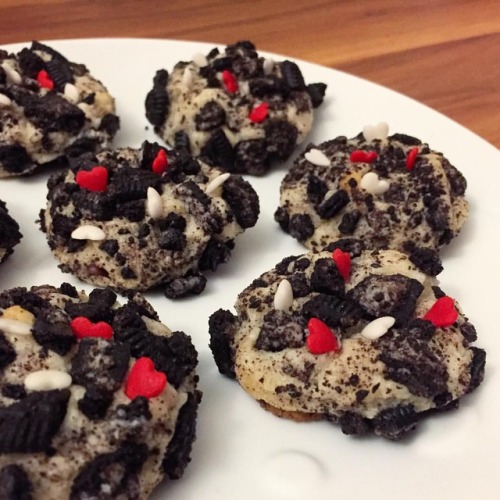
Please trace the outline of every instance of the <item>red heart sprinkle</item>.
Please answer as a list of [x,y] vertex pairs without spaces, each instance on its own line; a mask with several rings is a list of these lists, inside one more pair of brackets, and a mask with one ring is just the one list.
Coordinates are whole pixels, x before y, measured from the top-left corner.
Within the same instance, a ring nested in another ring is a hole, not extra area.
[[406,159],[406,169],[408,170],[412,170],[415,165],[417,155],[418,155],[419,150],[417,146],[414,146],[409,152]]
[[233,73],[225,69],[222,73],[222,77],[224,85],[226,89],[229,93],[236,93],[238,90],[238,83],[236,78]]
[[445,296],[438,299],[427,312],[422,319],[430,321],[437,327],[444,327],[452,325],[457,320],[458,314],[456,309],[454,300],[451,297]]
[[88,171],[80,170],[82,171],[77,172],[75,180],[78,185],[82,188],[95,192],[103,192],[106,190],[108,181],[108,172],[106,168],[102,166],[97,166]]
[[157,174],[161,174],[165,171],[168,166],[168,160],[166,152],[164,149],[160,149],[157,154],[152,163],[152,171]]
[[308,323],[309,334],[306,339],[306,343],[309,350],[312,354],[322,354],[330,352],[340,352],[340,346],[337,338],[335,335],[325,323],[316,318],[311,318]]
[[112,338],[113,334],[113,328],[107,323],[102,321],[95,323],[85,317],[80,316],[75,318],[71,321],[70,325],[74,334],[78,340],[88,337],[99,337],[108,340]]
[[336,264],[338,270],[345,282],[348,282],[350,277],[351,261],[350,254],[338,248],[333,251],[332,257]]
[[129,373],[125,386],[125,394],[131,399],[141,396],[148,398],[156,397],[162,393],[167,383],[167,378],[165,373],[155,370],[154,363],[149,357],[141,357],[136,360]]
[[357,162],[372,163],[378,156],[378,154],[374,151],[370,151],[356,150],[351,153],[350,157],[350,161],[353,162]]
[[264,121],[268,115],[268,110],[269,106],[267,102],[264,102],[259,105],[253,108],[250,112],[248,116],[251,121],[255,123],[260,123]]
[[53,81],[45,70],[40,70],[38,73],[36,78],[38,83],[41,87],[46,88],[50,90],[53,90],[54,86],[54,82]]

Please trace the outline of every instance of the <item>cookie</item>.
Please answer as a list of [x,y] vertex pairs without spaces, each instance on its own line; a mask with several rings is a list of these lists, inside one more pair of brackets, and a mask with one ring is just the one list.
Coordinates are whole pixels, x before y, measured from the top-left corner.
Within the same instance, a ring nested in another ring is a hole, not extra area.
[[49,285],[8,290],[0,294],[0,498],[75,499],[147,498],[162,478],[178,479],[189,462],[195,434],[196,416],[201,394],[197,389],[197,354],[188,335],[179,331],[173,332],[160,322],[156,313],[140,294],[133,294],[125,305],[120,305],[111,289],[96,289],[87,296],[67,283],[58,288]]
[[48,46],[35,41],[30,48],[24,48],[15,55],[0,49],[0,118],[2,125],[0,132],[0,177],[15,176],[32,173],[38,167],[64,163],[66,156],[76,155],[85,151],[95,151],[108,146],[119,128],[119,120],[115,113],[114,100],[102,83],[93,77],[84,65],[71,62],[58,52]]
[[365,132],[350,140],[342,136],[318,145],[309,145],[296,161],[282,181],[280,201],[275,217],[281,228],[312,250],[320,250],[340,238],[360,238],[370,249],[392,248],[408,252],[415,249],[437,251],[457,235],[468,216],[468,204],[465,199],[466,181],[462,174],[440,153],[431,150],[428,145],[413,137],[401,134],[389,136],[382,134],[375,139],[366,128]]
[[0,199],[0,264],[13,252],[13,247],[19,243],[22,237],[18,223],[11,217],[5,203]]
[[153,81],[153,86],[145,100],[146,116],[158,135],[171,145],[186,147],[195,155],[206,155],[227,172],[260,175],[268,171],[273,161],[285,161],[305,138],[313,123],[313,109],[322,103],[326,88],[326,84],[318,83],[307,85],[297,64],[287,60],[280,62],[258,55],[254,45],[248,41],[240,41],[221,52],[215,47],[208,55],[195,54],[192,61],[177,63],[170,74],[164,69],[158,70]]
[[460,399],[479,385],[484,377],[485,352],[471,344],[477,339],[474,327],[461,312],[456,301],[440,289],[435,278],[424,273],[411,263],[406,255],[396,250],[364,250],[361,241],[344,239],[333,252],[325,251],[286,258],[273,269],[259,277],[239,295],[235,306],[236,315],[222,308],[209,317],[210,345],[220,373],[237,380],[242,387],[265,408],[280,416],[301,421],[322,419],[337,423],[345,434],[374,434],[393,440],[398,440],[415,429],[420,420],[436,411],[457,407]]
[[229,259],[237,235],[256,224],[259,212],[259,201],[256,193],[249,183],[236,175],[224,173],[218,168],[193,158],[184,151],[167,151],[155,143],[144,142],[140,149],[125,148],[80,156],[68,170],[55,174],[48,182],[48,205],[40,214],[41,229],[47,233],[48,242],[63,271],[71,273],[86,282],[100,286],[110,286],[119,290],[145,290],[158,286],[162,286],[167,297],[175,298],[202,293],[206,283],[205,271],[215,271],[219,265]]

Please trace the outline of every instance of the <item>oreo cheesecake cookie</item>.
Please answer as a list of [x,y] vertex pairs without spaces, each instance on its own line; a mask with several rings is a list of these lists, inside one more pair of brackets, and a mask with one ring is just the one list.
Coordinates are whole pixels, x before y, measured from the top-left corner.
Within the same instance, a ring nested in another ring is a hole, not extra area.
[[220,373],[237,380],[242,387],[266,409],[279,416],[301,421],[324,419],[338,424],[345,434],[373,434],[398,441],[416,428],[420,420],[436,411],[456,408],[461,398],[478,387],[484,377],[485,351],[473,345],[476,335],[474,327],[461,312],[456,301],[439,288],[436,279],[412,264],[406,255],[396,250],[365,250],[359,240],[341,240],[333,250],[286,258],[273,269],[259,277],[239,295],[235,306],[236,314],[220,308],[209,319],[210,345]]
[[184,151],[167,151],[155,143],[144,142],[140,149],[125,148],[93,154],[86,154],[73,161],[70,168],[51,177],[48,183],[47,207],[40,214],[41,229],[46,232],[49,245],[60,264],[62,270],[73,274],[83,281],[100,286],[110,286],[118,290],[146,290],[161,285],[167,298],[175,298],[202,293],[207,280],[203,272],[216,270],[219,265],[227,261],[235,244],[235,238],[246,229],[255,225],[259,214],[259,198],[250,184],[239,176],[226,173],[214,166],[193,158]]
[[10,255],[12,254],[14,246],[18,244],[22,237],[18,223],[10,215],[5,202],[0,199],[0,264]]
[[61,54],[50,47],[35,41],[30,48],[24,48],[15,55],[0,49],[0,119],[2,126],[0,130],[0,177],[15,176],[32,173],[38,167],[64,163],[66,156],[79,154],[84,151],[95,151],[108,146],[119,128],[119,120],[115,113],[115,101],[102,83],[92,76],[84,65],[71,62]]
[[201,395],[197,388],[197,354],[188,336],[181,331],[173,332],[160,322],[156,313],[140,294],[133,294],[125,305],[117,304],[115,293],[108,289],[96,289],[87,296],[67,283],[58,288],[47,285],[30,288],[16,288],[0,293],[0,497],[7,499],[131,499],[147,498],[164,477],[175,479],[180,477],[189,461],[195,434],[196,414]]
[[158,70],[153,80],[153,86],[145,99],[146,117],[155,129],[156,133],[172,146],[186,148],[194,154],[207,156],[227,172],[260,175],[266,173],[274,160],[285,161],[305,138],[313,123],[313,109],[322,103],[326,88],[324,83],[306,84],[297,63],[287,60],[279,62],[267,57],[259,56],[254,45],[248,41],[241,41],[227,47],[222,52],[215,48],[206,55],[194,53],[192,61],[177,63],[170,74],[164,69]]
[[465,198],[466,179],[441,153],[431,150],[429,146],[418,139],[404,134],[397,134],[387,137],[387,125],[380,124],[374,127],[365,127],[364,132],[351,139],[342,136],[318,145],[309,145],[295,162],[282,181],[279,207],[275,213],[275,219],[285,231],[314,251],[323,249],[330,243],[342,238],[358,238],[363,240],[369,249],[392,248],[408,252],[415,249],[438,250],[458,234],[468,215],[468,204]]

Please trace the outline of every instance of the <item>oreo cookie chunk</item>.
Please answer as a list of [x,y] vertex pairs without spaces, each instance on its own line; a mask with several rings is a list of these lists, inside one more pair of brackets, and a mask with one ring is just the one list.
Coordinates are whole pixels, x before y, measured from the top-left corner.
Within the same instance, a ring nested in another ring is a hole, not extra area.
[[71,62],[52,48],[38,42],[33,42],[30,48],[24,48],[14,55],[0,49],[0,156],[0,177],[15,176],[32,173],[38,167],[67,162],[66,158],[87,151],[95,151],[108,146],[119,128],[119,121],[115,113],[115,102],[103,84],[92,76],[84,65]]
[[436,279],[417,268],[404,253],[394,250],[362,250],[355,240],[343,242],[345,251],[338,246],[333,252],[325,251],[287,258],[257,279],[239,295],[235,306],[236,314],[220,309],[209,319],[210,345],[220,373],[237,380],[242,387],[266,409],[280,416],[300,421],[323,419],[338,423],[345,434],[374,434],[393,440],[399,439],[415,429],[420,420],[438,410],[456,408],[461,397],[477,388],[484,376],[485,352],[472,345],[476,338],[475,329],[461,312],[456,301],[438,288]]
[[162,286],[167,297],[175,298],[202,293],[206,283],[205,270],[215,271],[219,265],[227,261],[235,244],[235,238],[246,229],[255,225],[259,212],[259,200],[252,186],[239,176],[224,173],[218,168],[193,158],[183,150],[167,151],[155,143],[145,142],[140,149],[127,148],[80,156],[67,171],[53,175],[48,184],[48,205],[41,213],[41,229],[46,232],[50,248],[61,263],[60,268],[91,284],[112,287],[119,290],[145,290],[158,286]]
[[351,140],[341,136],[316,146],[310,144],[296,161],[282,181],[280,205],[275,214],[275,219],[284,230],[312,250],[320,250],[340,238],[361,238],[369,249],[393,248],[414,254],[414,260],[422,262],[436,259],[432,252],[436,252],[458,234],[468,215],[468,204],[465,199],[466,181],[462,174],[439,152],[432,151],[428,145],[413,137],[401,134],[388,135],[379,132],[374,139],[373,126]]
[[0,199],[0,264],[13,252],[13,247],[19,243],[22,237],[19,226],[15,220],[10,215],[5,203]]
[[227,47],[221,52],[216,47],[207,55],[195,54],[191,62],[178,62],[170,74],[164,69],[158,70],[153,80],[153,85],[145,100],[146,116],[158,135],[171,145],[185,147],[196,155],[205,155],[227,172],[258,175],[265,174],[274,161],[285,161],[305,138],[313,124],[313,109],[322,103],[326,88],[326,84],[318,83],[307,85],[297,64],[287,60],[279,62],[270,58],[259,56],[254,45],[248,41],[240,41]]
[[197,354],[188,335],[179,331],[173,332],[160,322],[156,313],[140,294],[133,294],[124,306],[116,302],[116,294],[109,289],[95,289],[88,296],[67,283],[58,288],[49,285],[8,290],[0,293],[0,489],[2,498],[50,499],[117,498],[130,499],[147,498],[164,478],[178,479],[189,462],[195,434],[197,409],[202,394],[197,389]]

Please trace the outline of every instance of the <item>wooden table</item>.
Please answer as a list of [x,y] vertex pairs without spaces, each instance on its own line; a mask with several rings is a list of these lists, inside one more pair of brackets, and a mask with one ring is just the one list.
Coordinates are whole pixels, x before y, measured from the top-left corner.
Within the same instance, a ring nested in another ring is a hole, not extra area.
[[241,39],[250,39],[261,49],[303,59],[345,71],[382,84],[414,98],[440,111],[500,148],[500,0],[307,0],[303,2],[280,0],[183,0],[0,0],[0,44],[25,41],[88,37],[149,37],[203,41],[225,44]]

